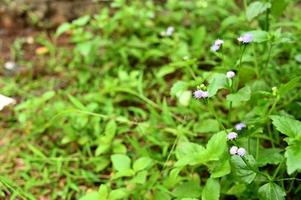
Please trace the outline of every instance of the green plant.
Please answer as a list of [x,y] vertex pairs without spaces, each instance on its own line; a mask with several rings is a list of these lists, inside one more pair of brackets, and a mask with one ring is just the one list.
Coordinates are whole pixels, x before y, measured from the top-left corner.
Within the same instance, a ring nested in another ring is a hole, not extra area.
[[[22,132],[22,138],[11,138],[12,143],[1,151],[9,155],[0,169],[8,176],[0,176],[3,196],[31,199],[46,197],[50,199],[80,199],[85,200],[114,199],[154,199],[158,200],[179,199],[185,200],[200,199],[296,199],[300,194],[300,152],[298,145],[301,113],[300,96],[299,44],[298,35],[300,14],[296,11],[295,2],[277,1],[244,1],[243,6],[233,1],[182,1],[170,0],[165,3],[133,1],[115,1],[95,15],[87,15],[59,27],[53,39],[57,41],[63,36],[69,38],[71,47],[59,47],[40,38],[38,42],[49,49],[49,54],[40,57],[51,72],[60,74],[53,77],[48,74],[34,79],[23,79],[24,88],[17,88],[18,80],[5,80],[11,84],[3,88],[7,95],[20,97],[19,103],[15,108],[7,130]],[[14,174],[8,164],[16,158],[20,158],[24,164]],[[17,146],[15,155],[11,152],[12,146]],[[289,18],[284,9],[293,14]],[[62,79],[67,82],[61,87]]]

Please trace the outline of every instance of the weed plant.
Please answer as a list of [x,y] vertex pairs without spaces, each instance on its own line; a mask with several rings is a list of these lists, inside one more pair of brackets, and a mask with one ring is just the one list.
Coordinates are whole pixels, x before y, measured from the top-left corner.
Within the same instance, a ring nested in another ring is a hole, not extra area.
[[[50,38],[42,34],[34,40],[48,51],[37,55],[35,60],[22,59],[22,42],[17,42],[16,62],[27,69],[28,73],[1,77],[1,93],[16,99],[17,103],[11,110],[1,113],[0,195],[2,199],[61,199],[102,200],[129,199],[180,200],[257,199],[266,200],[301,199],[300,185],[301,157],[301,78],[300,27],[301,15],[299,1],[277,0],[244,1],[221,0],[203,0],[187,1],[169,0],[164,3],[157,1],[129,1],[117,0],[110,3],[96,14],[83,16],[69,23],[62,24]],[[68,45],[64,46],[57,42],[62,38],[68,38]],[[42,70],[36,73],[37,68]]]

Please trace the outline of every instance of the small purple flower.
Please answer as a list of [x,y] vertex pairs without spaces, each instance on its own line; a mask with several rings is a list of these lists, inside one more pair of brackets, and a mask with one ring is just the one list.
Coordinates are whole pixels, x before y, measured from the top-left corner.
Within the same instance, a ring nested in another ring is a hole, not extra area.
[[209,95],[210,94],[206,91],[203,91],[203,98],[207,98]]
[[237,134],[236,132],[230,132],[229,134],[228,132],[227,138],[228,140],[232,140],[236,139],[238,135]]
[[246,150],[244,148],[240,148],[237,150],[237,154],[241,157],[242,157],[246,154]]
[[238,36],[238,41],[243,43],[246,44],[247,44],[253,41],[253,35],[249,33],[247,33],[243,35],[239,37]]
[[230,154],[232,155],[236,155],[238,150],[238,147],[236,146],[232,146],[229,151]]
[[194,97],[198,99],[205,98],[207,98],[209,95],[207,91],[200,90],[196,90],[194,93]]
[[219,50],[220,46],[216,45],[212,45],[210,48],[211,51],[214,52],[215,52]]
[[246,124],[241,122],[242,123],[239,123],[235,125],[235,129],[238,131],[243,130],[241,129],[246,128]]
[[223,45],[224,41],[220,39],[216,39],[218,40],[215,40],[214,44],[210,47],[211,51],[214,52],[218,51],[221,47]]
[[236,75],[234,71],[229,71],[226,73],[226,77],[230,79],[234,77],[236,76],[234,75]]

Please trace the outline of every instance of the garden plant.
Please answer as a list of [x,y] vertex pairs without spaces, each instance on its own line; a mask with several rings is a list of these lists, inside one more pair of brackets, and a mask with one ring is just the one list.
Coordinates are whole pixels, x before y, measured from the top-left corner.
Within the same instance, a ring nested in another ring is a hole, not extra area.
[[33,199],[46,200],[50,199],[109,200],[121,199],[146,200],[233,200],[268,200],[301,199],[301,14],[301,1],[285,0],[182,0],[152,1],[148,0],[111,0],[97,13],[83,16],[72,21],[61,24],[55,31],[47,34],[42,32],[32,40],[37,47],[34,59],[25,59],[26,46],[30,45],[25,38],[18,38],[11,46],[11,56],[14,63],[8,63],[1,70],[0,123],[0,199]]

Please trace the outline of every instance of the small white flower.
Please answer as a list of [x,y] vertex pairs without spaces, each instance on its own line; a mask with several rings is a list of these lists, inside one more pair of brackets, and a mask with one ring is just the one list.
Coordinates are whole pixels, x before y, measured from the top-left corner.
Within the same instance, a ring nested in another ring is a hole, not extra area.
[[198,99],[205,98],[207,98],[209,95],[207,91],[200,90],[196,90],[194,93],[194,97]]
[[15,100],[11,98],[0,94],[0,111],[3,110],[4,107],[7,106],[11,104],[15,104],[16,101]]
[[236,76],[234,75],[236,75],[234,71],[229,71],[226,73],[226,77],[230,79],[234,77]]
[[213,53],[214,52],[218,51],[221,47],[223,45],[224,41],[220,39],[216,39],[218,40],[215,40],[214,44],[210,47],[210,49]]
[[204,91],[203,94],[203,98],[205,98],[209,97],[209,93],[206,91]]
[[13,69],[17,68],[17,64],[16,63],[12,61],[9,61],[4,64],[4,68],[8,70],[15,70]]
[[243,130],[241,129],[246,128],[246,124],[241,122],[242,123],[239,123],[235,125],[235,129],[238,131]]
[[241,36],[236,39],[240,42],[242,42],[243,41],[243,37]]
[[241,42],[245,44],[247,44],[253,41],[253,35],[251,33],[247,33],[237,38],[238,41]]
[[228,140],[232,140],[236,139],[238,135],[237,134],[236,132],[230,132],[229,134],[228,132],[227,138]]
[[174,29],[175,30],[173,26],[169,26],[166,30],[166,36],[170,36],[174,33]]
[[244,148],[240,148],[237,150],[237,154],[242,157],[246,154],[246,150]]
[[210,48],[211,51],[214,52],[218,51],[220,47],[219,45],[212,45]]
[[215,45],[221,46],[224,42],[223,40],[219,39],[215,40],[214,46]]
[[230,154],[232,155],[236,155],[238,150],[238,147],[236,146],[232,146],[229,151]]

